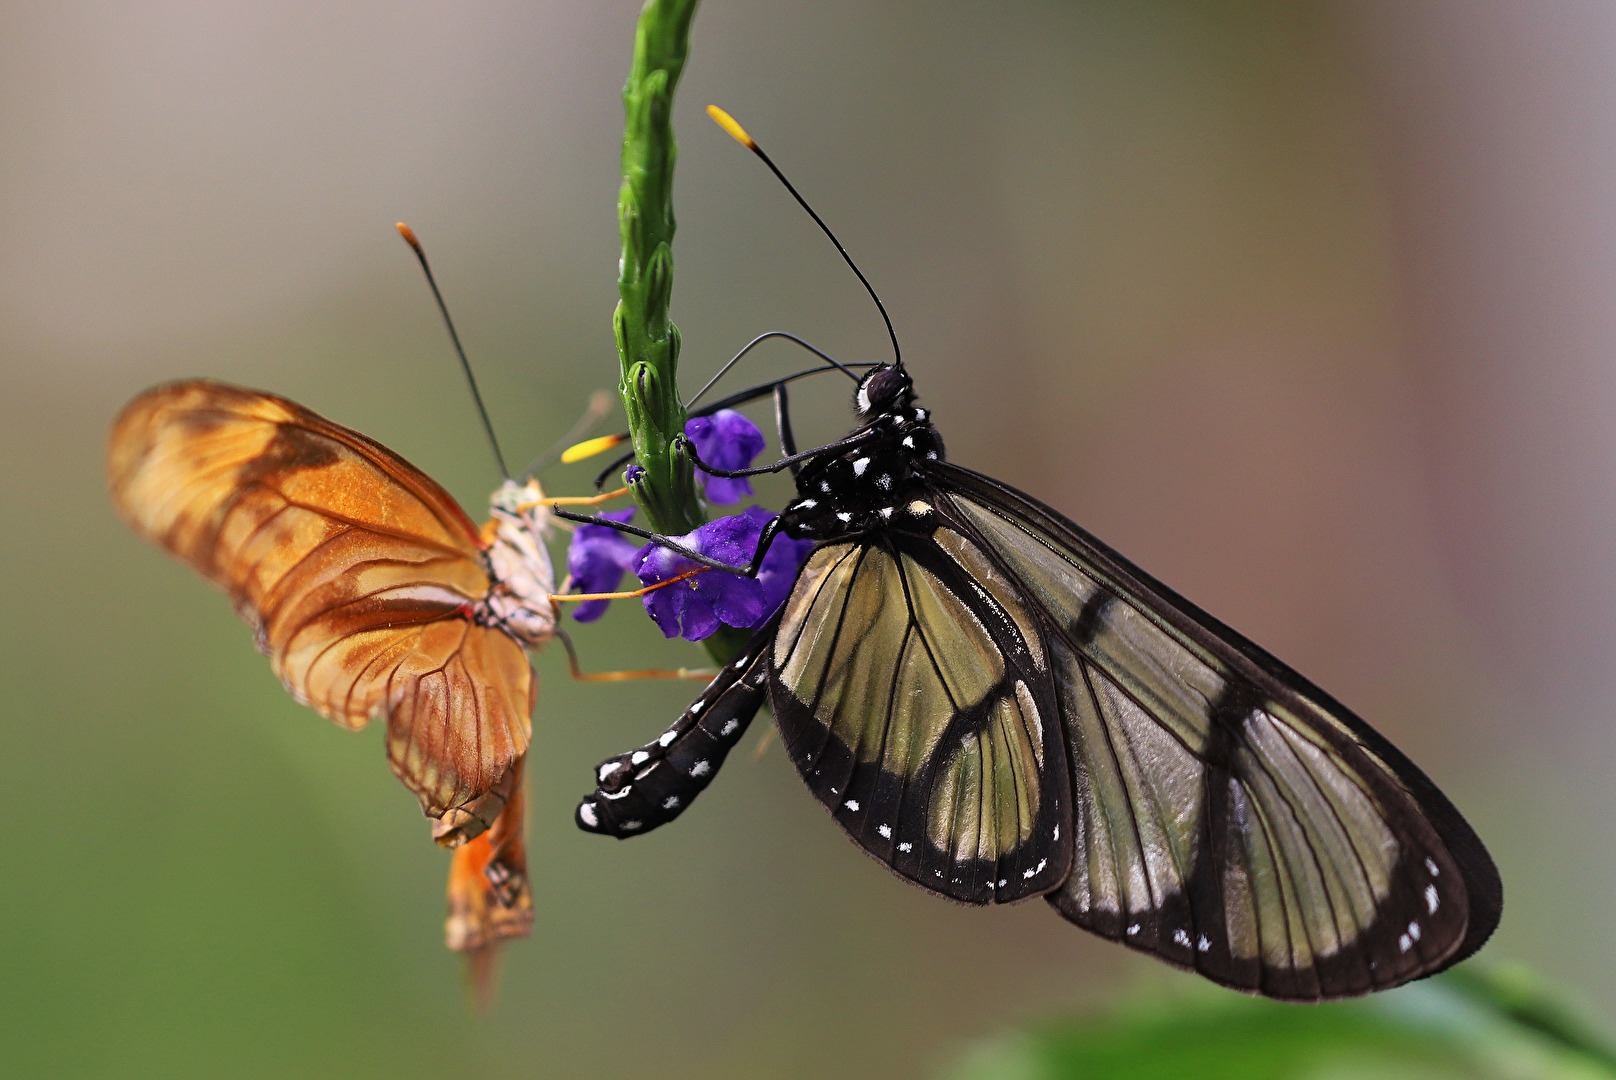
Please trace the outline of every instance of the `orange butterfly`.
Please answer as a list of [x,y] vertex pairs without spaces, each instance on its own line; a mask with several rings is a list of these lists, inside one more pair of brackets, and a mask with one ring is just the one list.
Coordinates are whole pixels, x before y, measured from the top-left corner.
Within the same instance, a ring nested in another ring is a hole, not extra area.
[[544,644],[556,632],[553,568],[543,542],[551,517],[538,484],[507,481],[492,497],[492,518],[480,531],[443,488],[384,446],[282,397],[199,379],[159,386],[133,400],[114,423],[107,468],[112,498],[131,525],[227,591],[292,697],[344,727],[357,730],[378,715],[387,721],[387,757],[396,776],[418,797],[439,844],[456,849],[449,879],[448,945],[475,955],[528,932],[533,920],[523,841],[522,767],[529,742],[536,683],[524,649]]

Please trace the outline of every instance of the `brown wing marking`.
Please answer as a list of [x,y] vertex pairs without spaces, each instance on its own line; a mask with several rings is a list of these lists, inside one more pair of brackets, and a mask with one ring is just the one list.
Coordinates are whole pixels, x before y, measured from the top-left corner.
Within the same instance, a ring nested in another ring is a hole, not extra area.
[[157,387],[133,401],[115,422],[109,446],[109,484],[116,505],[131,525],[224,588],[258,633],[258,643],[292,696],[339,724],[357,730],[378,714],[388,718],[388,757],[395,772],[419,798],[441,842],[455,845],[492,824],[514,790],[513,764],[527,751],[533,679],[521,646],[503,632],[474,624],[468,614],[491,588],[474,525],[448,493],[393,452],[286,399],[203,380]]

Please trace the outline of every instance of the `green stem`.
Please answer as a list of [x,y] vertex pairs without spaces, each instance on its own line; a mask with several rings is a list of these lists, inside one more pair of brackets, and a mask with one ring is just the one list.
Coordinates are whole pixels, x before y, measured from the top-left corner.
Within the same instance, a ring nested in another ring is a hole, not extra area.
[[636,457],[645,474],[634,486],[635,496],[655,529],[665,534],[684,534],[704,521],[689,463],[669,450],[670,440],[682,431],[686,418],[675,384],[681,338],[669,315],[673,270],[671,246],[675,229],[672,201],[673,170],[677,154],[671,121],[673,95],[686,58],[696,0],[649,0],[639,18],[631,71],[623,93],[626,123],[622,154],[623,179],[618,202],[622,253],[619,282],[620,301],[614,314],[614,330],[622,371],[620,386]]
[[[673,171],[677,155],[671,120],[673,96],[686,59],[696,0],[648,0],[638,20],[632,67],[623,93],[626,121],[621,163],[623,179],[618,202],[621,249],[618,304],[612,321],[621,368],[620,388],[637,463],[643,471],[630,487],[654,530],[669,536],[687,533],[705,521],[689,461],[670,450],[671,439],[682,433],[687,417],[676,386],[680,335],[669,314],[673,276],[672,242],[675,230],[672,196]],[[722,662],[737,653],[747,635],[726,629],[706,641],[709,652]]]

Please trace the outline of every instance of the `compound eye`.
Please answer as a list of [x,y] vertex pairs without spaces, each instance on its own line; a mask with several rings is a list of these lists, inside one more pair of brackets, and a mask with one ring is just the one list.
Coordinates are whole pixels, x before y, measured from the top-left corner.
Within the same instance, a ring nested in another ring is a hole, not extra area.
[[907,375],[894,367],[884,365],[871,371],[861,385],[856,396],[856,408],[861,417],[868,417],[888,409],[908,390],[909,382]]

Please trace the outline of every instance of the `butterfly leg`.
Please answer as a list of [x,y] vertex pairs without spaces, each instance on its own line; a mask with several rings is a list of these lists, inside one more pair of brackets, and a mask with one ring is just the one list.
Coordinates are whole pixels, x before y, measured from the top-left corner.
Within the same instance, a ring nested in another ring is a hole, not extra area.
[[575,648],[568,634],[558,629],[555,635],[560,639],[567,654],[570,674],[576,680],[586,682],[607,682],[630,681],[645,679],[680,679],[706,682],[714,678],[715,672],[708,668],[646,669],[599,672],[586,672],[582,670]]
[[636,590],[601,593],[560,593],[552,594],[548,597],[552,603],[629,599],[637,598],[689,579],[708,570],[708,567],[699,567],[668,579]]
[[710,389],[741,360],[765,341],[777,338],[786,340],[815,355],[824,361],[823,365],[801,371],[769,383],[765,383],[731,395],[704,408],[702,414],[750,401],[768,394],[773,387],[804,377],[830,371],[840,371],[857,381],[852,369],[875,366],[868,363],[844,364],[795,334],[781,330],[772,330],[758,335],[722,366],[686,404],[687,410],[691,410]]
[[[736,566],[711,558],[672,538],[623,522],[596,516],[579,514],[559,508],[555,510],[555,517],[576,523],[602,526],[649,541],[674,552],[704,568],[717,570],[743,577],[756,577],[773,538],[779,532],[781,519],[777,516],[764,526],[759,536],[753,558],[747,566]],[[555,596],[551,599],[615,598],[642,595],[642,593],[621,594],[575,594]],[[681,575],[649,588],[672,584],[689,576]]]
[[600,493],[594,496],[548,497],[519,505],[516,509],[520,512],[536,506],[568,506],[572,505],[595,506],[630,494],[630,489],[625,486],[609,492]]
[[[774,394],[775,415],[778,435],[783,454],[789,459],[795,456],[798,452],[790,420],[787,383],[780,383],[775,387]],[[794,462],[789,466],[793,477],[797,476],[800,470],[798,462]]]
[[789,453],[774,463],[737,470],[726,470],[709,465],[701,459],[693,443],[682,435],[675,437],[671,444],[675,452],[682,453],[698,468],[712,476],[728,478],[739,478],[776,473],[790,468],[795,474],[795,466],[803,461],[823,455],[842,452],[853,449],[879,437],[877,431],[861,430],[853,435],[835,442],[796,453]]

